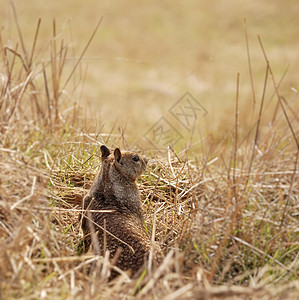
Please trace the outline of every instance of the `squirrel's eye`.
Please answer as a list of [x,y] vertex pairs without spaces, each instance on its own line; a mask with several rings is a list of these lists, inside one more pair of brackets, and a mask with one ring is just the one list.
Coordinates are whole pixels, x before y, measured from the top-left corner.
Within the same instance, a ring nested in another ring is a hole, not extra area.
[[132,161],[138,162],[139,161],[139,157],[137,155],[132,158],[134,160]]

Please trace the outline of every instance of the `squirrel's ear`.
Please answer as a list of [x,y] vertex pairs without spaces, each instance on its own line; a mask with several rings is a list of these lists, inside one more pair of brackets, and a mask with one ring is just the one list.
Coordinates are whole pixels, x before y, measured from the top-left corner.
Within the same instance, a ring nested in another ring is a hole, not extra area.
[[122,164],[122,157],[121,152],[119,148],[116,148],[114,151],[114,155],[115,161],[116,161],[121,164]]
[[107,158],[110,154],[110,150],[104,145],[102,145],[100,149],[101,149],[102,157],[102,161]]

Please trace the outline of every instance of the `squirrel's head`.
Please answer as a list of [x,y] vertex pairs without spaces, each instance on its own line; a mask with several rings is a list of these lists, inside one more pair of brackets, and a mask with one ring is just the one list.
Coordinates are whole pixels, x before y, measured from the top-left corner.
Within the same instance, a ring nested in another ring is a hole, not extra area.
[[107,160],[114,164],[115,167],[118,171],[123,176],[131,181],[135,181],[141,174],[145,172],[147,163],[148,162],[146,158],[140,155],[133,152],[126,151],[122,153],[119,148],[115,148],[113,157],[109,155],[111,154],[110,151],[106,146],[103,145],[101,146],[102,160],[103,163]]

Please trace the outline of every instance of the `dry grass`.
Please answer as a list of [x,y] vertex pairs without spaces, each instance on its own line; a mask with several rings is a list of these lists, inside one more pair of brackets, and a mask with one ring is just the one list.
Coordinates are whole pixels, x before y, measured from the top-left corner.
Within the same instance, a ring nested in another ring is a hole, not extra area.
[[[81,104],[84,116],[92,117],[107,126],[105,130],[108,134],[117,120],[121,127],[127,126],[126,134],[142,136],[161,115],[165,115],[170,107],[187,91],[193,94],[210,113],[199,122],[204,136],[223,136],[230,128],[234,109],[235,81],[236,72],[240,72],[240,102],[242,127],[248,130],[251,124],[247,114],[253,100],[248,72],[243,19],[247,18],[250,49],[256,95],[258,100],[262,92],[265,65],[256,35],[261,35],[278,81],[289,66],[282,90],[289,101],[294,94],[290,88],[298,89],[297,82],[297,72],[299,65],[297,29],[299,25],[299,7],[296,0],[250,1],[236,4],[234,0],[219,0],[216,6],[205,0],[191,0],[174,3],[168,0],[158,1],[150,1],[141,7],[138,0],[122,1],[103,1],[85,0],[84,5],[81,0],[72,0],[72,5],[60,0],[45,1],[24,0],[14,0],[18,11],[25,44],[30,50],[35,31],[34,25],[38,17],[42,18],[39,37],[36,47],[36,59],[49,60],[48,48],[52,35],[52,23],[54,16],[57,21],[57,35],[63,34],[64,43],[69,45],[68,56],[64,69],[69,70],[80,55],[86,40],[101,16],[104,17],[101,27],[84,57],[84,65],[81,72],[77,72],[70,83],[85,76],[84,91],[73,99]],[[4,0],[3,8],[0,12],[0,16],[4,29],[2,33],[4,40],[14,45],[18,42],[14,19],[8,0]],[[274,112],[270,109],[263,112],[269,117]],[[269,86],[269,93],[274,92],[273,87]],[[138,109],[144,105],[146,110]]]
[[[86,124],[76,103],[68,103],[79,95],[83,53],[70,67],[66,63],[69,53],[68,47],[57,33],[54,21],[52,39],[48,49],[49,59],[38,60],[35,51],[39,25],[30,52],[22,42],[22,33],[19,27],[19,44],[10,47],[1,38],[0,159],[0,299],[34,299],[39,298],[52,299],[91,298],[96,299],[119,298],[210,299],[295,299],[299,292],[298,229],[299,188],[298,183],[298,114],[293,99],[284,99],[278,82],[270,64],[264,69],[265,80],[262,86],[265,92],[252,115],[249,132],[242,127],[243,120],[239,117],[239,83],[236,88],[236,112],[230,124],[234,128],[221,138],[208,137],[200,145],[200,155],[187,149],[179,152],[170,148],[160,155],[149,153],[150,163],[147,173],[139,180],[145,215],[145,225],[160,243],[166,256],[165,260],[157,270],[148,269],[137,280],[131,280],[124,275],[113,282],[107,282],[109,263],[106,258],[89,255],[80,255],[81,235],[78,218],[81,207],[81,200],[99,169],[98,149],[102,143],[130,148],[130,140],[120,128],[118,135],[102,128],[97,130]],[[87,275],[86,271],[93,262],[99,265],[98,273]],[[272,95],[266,92],[269,88],[276,92]],[[79,80],[73,82],[73,76]]]

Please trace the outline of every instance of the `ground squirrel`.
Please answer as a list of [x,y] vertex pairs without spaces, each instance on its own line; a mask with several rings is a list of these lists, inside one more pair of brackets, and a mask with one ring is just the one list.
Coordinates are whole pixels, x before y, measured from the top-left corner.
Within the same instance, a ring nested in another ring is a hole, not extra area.
[[[110,257],[112,260],[118,249],[122,250],[121,251],[115,265],[124,270],[131,270],[134,275],[144,264],[152,247],[151,242],[145,230],[140,198],[139,191],[135,180],[146,170],[147,160],[134,152],[122,152],[116,147],[113,156],[105,145],[101,146],[102,162],[101,169],[90,190],[83,200],[83,207],[82,228],[84,235],[84,245],[86,252],[92,244],[93,251],[98,254],[103,255],[106,248],[110,253]],[[163,255],[158,245],[156,243],[153,247],[155,260],[160,261]],[[94,212],[97,210],[110,210],[113,212]]]

